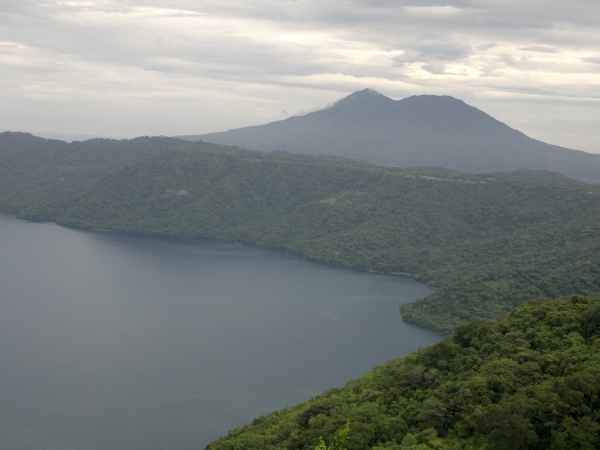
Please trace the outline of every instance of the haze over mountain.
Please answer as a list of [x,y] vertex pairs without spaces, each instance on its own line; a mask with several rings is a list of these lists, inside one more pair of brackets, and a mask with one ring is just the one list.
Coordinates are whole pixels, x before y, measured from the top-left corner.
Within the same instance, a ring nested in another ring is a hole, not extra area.
[[408,167],[443,167],[466,172],[481,173],[518,170],[523,168],[555,171],[581,181],[600,182],[600,155],[593,154],[552,145],[533,139],[460,100],[447,96],[419,95],[395,101],[371,89],[365,89],[342,99],[329,108],[259,126],[253,126],[222,132],[180,137],[192,141],[199,140],[263,151],[287,151],[306,154],[329,154],[364,160],[375,164]]

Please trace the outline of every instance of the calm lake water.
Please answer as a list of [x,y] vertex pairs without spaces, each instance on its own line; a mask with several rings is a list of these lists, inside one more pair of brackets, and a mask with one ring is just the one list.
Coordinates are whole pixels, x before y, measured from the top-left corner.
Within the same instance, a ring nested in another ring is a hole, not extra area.
[[270,411],[292,405],[367,373],[372,367],[440,340],[441,336],[402,322],[397,308],[403,303],[427,295],[431,290],[409,278],[368,274],[315,264],[284,253],[222,243],[156,239],[77,231],[46,223],[29,223],[0,215],[0,448],[4,450],[198,450],[228,431]]

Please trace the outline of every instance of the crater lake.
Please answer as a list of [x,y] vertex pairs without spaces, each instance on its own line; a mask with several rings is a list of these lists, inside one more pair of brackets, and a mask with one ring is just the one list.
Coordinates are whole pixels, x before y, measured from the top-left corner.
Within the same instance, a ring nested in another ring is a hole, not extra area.
[[428,295],[432,290],[408,277],[373,274],[316,264],[286,253],[239,245],[78,231],[47,223],[26,222],[0,215],[0,447],[4,450],[196,450],[257,416],[295,404],[367,373],[372,367],[439,341],[443,337],[400,320],[399,305]]

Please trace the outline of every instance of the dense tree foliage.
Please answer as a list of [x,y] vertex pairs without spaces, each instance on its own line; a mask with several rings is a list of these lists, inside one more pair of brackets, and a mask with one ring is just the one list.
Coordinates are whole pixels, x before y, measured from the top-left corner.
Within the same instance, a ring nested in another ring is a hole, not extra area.
[[0,210],[30,219],[51,220],[73,227],[194,238],[208,238],[287,250],[319,262],[384,273],[407,273],[435,288],[435,294],[401,308],[404,319],[442,333],[451,333],[457,325],[479,318],[498,318],[519,304],[542,296],[550,298],[578,293],[591,296],[600,293],[600,186],[580,183],[552,173],[532,171],[475,175],[440,169],[406,169],[381,167],[339,158],[251,152],[229,147],[164,138],[140,138],[129,141],[95,140],[70,144],[13,133],[0,135]]
[[477,321],[459,326],[455,334],[436,345],[375,368],[371,373],[338,389],[333,389],[302,404],[263,416],[209,445],[206,450],[236,450],[315,449],[321,437],[334,440],[337,433],[349,419],[350,431],[344,444],[348,450],[509,449],[539,450],[600,449],[600,298],[572,297],[553,301],[539,300],[520,306],[500,321]]
[[43,220],[55,220],[56,216],[75,198],[93,187],[94,183],[113,171],[141,158],[154,156],[177,147],[178,141],[166,138],[152,138],[142,137],[130,140],[93,139],[83,142],[74,142],[69,144],[63,141],[39,138],[26,133],[0,132],[0,210],[5,213],[18,214],[24,217]]

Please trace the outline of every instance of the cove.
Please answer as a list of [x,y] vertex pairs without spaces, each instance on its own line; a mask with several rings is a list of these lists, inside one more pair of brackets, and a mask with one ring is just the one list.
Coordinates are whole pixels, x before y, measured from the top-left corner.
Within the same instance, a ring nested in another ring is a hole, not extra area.
[[0,215],[0,447],[4,450],[129,450],[200,449],[214,439],[260,415],[295,404],[367,373],[375,366],[441,340],[441,336],[401,321],[398,309],[401,304],[427,295],[432,291],[408,277],[371,274],[311,263],[289,254],[257,248],[204,241],[186,241],[78,231],[47,223],[31,223]]

